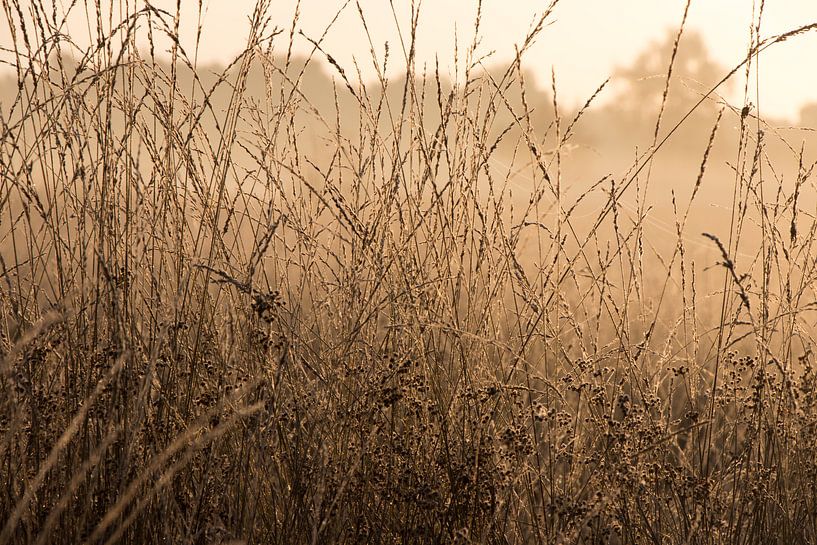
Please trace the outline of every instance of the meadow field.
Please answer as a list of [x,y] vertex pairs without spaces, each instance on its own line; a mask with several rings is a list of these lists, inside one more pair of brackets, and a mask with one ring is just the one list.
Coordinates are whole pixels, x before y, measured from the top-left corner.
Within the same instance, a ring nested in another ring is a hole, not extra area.
[[[817,373],[813,343],[817,313],[817,108],[805,109],[797,126],[767,118],[748,98],[763,70],[752,71],[761,52],[817,31],[811,23],[774,36],[762,34],[763,2],[747,35],[747,51],[730,66],[717,66],[682,18],[675,32],[601,85],[580,109],[561,106],[558,74],[531,70],[525,56],[560,6],[546,4],[510,63],[496,64],[474,43],[458,53],[454,72],[414,61],[419,9],[386,54],[362,59],[381,76],[362,83],[357,65],[341,65],[319,36],[299,32],[298,13],[288,22],[268,19],[269,0],[258,1],[245,50],[228,67],[202,66],[179,39],[179,14],[141,2],[84,3],[3,0],[0,4],[14,43],[2,44],[8,70],[0,90],[0,544],[470,544],[817,544]],[[68,11],[85,10],[93,45],[86,48],[62,32]],[[366,36],[373,24],[359,4],[346,2]],[[732,104],[723,97],[728,84],[744,90],[745,101]],[[618,93],[616,102],[594,105],[602,93]],[[386,77],[393,63],[406,68],[401,77]],[[309,44],[311,55],[294,52],[294,43]]]

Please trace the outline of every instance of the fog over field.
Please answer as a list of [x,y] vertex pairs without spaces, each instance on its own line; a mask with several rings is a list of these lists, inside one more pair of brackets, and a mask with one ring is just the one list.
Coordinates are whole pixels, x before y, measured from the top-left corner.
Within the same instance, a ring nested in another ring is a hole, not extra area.
[[[543,71],[539,48],[568,0],[546,4],[518,39],[516,56],[489,55],[479,36],[495,27],[474,1],[471,28],[444,70],[424,56],[422,4],[400,2],[389,8],[403,26],[386,49],[372,39],[386,23],[371,6],[348,2],[342,23],[373,42],[367,58],[354,57],[314,27],[315,16],[296,10],[284,21],[269,1],[247,9],[247,47],[224,66],[201,60],[185,22],[204,7],[194,1],[168,6],[141,2],[67,6],[38,0],[2,3],[6,27],[0,95],[0,468],[0,543],[817,543],[817,399],[812,348],[817,307],[817,191],[817,98],[796,108],[798,119],[770,116],[764,108],[764,55],[817,35],[817,24],[805,18],[787,29],[764,30],[765,2],[738,2],[754,15],[744,37],[747,47],[727,65],[687,18],[696,3],[682,1],[677,25],[617,66],[581,100],[563,96],[560,76],[582,65]],[[794,58],[791,65],[808,72],[809,61]]]

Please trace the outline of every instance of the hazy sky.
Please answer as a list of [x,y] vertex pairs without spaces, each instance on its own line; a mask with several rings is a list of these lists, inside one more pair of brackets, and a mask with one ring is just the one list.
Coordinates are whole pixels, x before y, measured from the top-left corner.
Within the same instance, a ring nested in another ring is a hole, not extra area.
[[[581,104],[616,67],[629,65],[637,54],[665,37],[669,28],[678,28],[686,0],[560,0],[549,25],[527,57],[527,66],[540,74],[539,83],[549,85],[551,66],[556,70],[559,96],[570,105]],[[817,31],[774,46],[759,60],[762,78],[760,104],[763,113],[795,119],[800,107],[807,102],[817,102]],[[754,0],[692,0],[687,29],[701,32],[714,60],[731,68],[745,56]],[[456,32],[463,51],[472,39],[476,1],[472,0],[426,0],[421,7],[418,60],[432,62],[437,53],[444,68],[451,67]],[[205,11],[199,61],[229,61],[245,42],[249,17],[256,0],[203,0]],[[484,0],[481,53],[495,52],[493,60],[506,61],[513,56],[514,45],[523,40],[532,21],[547,5],[548,1]],[[353,73],[352,56],[357,57],[367,76],[372,76],[369,47],[353,0],[327,34],[324,45],[349,72]],[[764,37],[817,21],[817,0],[766,0],[762,31]],[[360,0],[379,56],[384,42],[389,40],[394,70],[402,56],[389,0]],[[318,39],[344,1],[332,0],[301,0],[300,30]],[[189,48],[193,41],[198,1],[183,0],[183,41]],[[295,0],[274,0],[271,14],[274,25],[287,28],[294,12]],[[404,36],[408,26],[409,0],[393,0]],[[77,29],[87,35],[85,19],[77,16],[69,30],[72,36],[79,36]],[[153,0],[152,5],[173,11],[177,0]],[[297,44],[302,52],[310,45],[301,38]],[[4,27],[0,39],[8,41],[8,31]],[[55,0],[59,3],[69,4],[68,0]]]

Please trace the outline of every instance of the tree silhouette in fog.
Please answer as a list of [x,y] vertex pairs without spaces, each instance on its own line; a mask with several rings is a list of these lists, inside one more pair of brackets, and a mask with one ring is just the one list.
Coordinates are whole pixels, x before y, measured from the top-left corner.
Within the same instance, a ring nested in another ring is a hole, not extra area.
[[805,105],[800,109],[800,117],[799,126],[806,127],[813,129],[817,129],[817,102],[813,102]]
[[[661,100],[666,84],[666,78],[676,36],[676,32],[668,32],[664,40],[653,47],[646,47],[629,67],[617,69],[613,75],[621,90],[616,106],[628,114],[641,118],[654,118],[660,107]],[[724,76],[725,69],[712,60],[701,35],[692,31],[686,31],[680,41],[674,64],[666,112],[686,110]]]

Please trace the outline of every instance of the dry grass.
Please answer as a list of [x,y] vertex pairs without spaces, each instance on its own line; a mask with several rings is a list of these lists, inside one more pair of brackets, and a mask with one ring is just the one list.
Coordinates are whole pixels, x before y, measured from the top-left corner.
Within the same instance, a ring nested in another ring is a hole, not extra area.
[[[459,55],[459,84],[413,62],[416,21],[391,52],[407,64],[406,78],[363,86],[323,48],[321,37],[300,36],[296,19],[279,31],[264,19],[266,2],[258,3],[246,51],[221,73],[207,76],[174,40],[169,65],[154,58],[154,40],[176,34],[177,15],[150,8],[130,9],[124,24],[100,34],[93,48],[81,50],[56,32],[62,16],[45,2],[1,2],[16,41],[17,96],[2,105],[0,152],[0,331],[2,335],[0,393],[0,543],[817,543],[817,378],[811,348],[815,271],[812,167],[794,150],[798,179],[783,184],[765,152],[767,130],[748,108],[723,108],[700,141],[700,173],[683,198],[673,196],[675,239],[659,243],[647,237],[653,162],[683,122],[664,114],[683,23],[674,46],[652,143],[626,173],[598,180],[577,196],[564,190],[563,154],[585,109],[563,120],[553,76],[553,104],[530,105],[521,59],[551,15],[551,5],[520,46],[517,60],[504,71],[486,70],[475,45]],[[734,196],[729,230],[700,236],[686,225],[725,121],[740,127],[734,154]],[[320,102],[304,89],[309,65],[326,60],[337,83]],[[760,50],[813,28],[757,41],[728,78],[751,64]],[[307,61],[290,54],[297,39],[315,46]],[[709,253],[691,252],[689,239],[707,241]],[[151,48],[139,53],[136,32],[146,35]],[[250,88],[252,73],[263,73],[264,88]],[[382,75],[388,60],[370,58]]]

